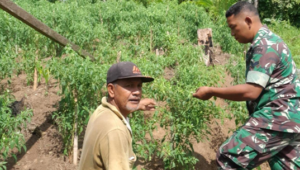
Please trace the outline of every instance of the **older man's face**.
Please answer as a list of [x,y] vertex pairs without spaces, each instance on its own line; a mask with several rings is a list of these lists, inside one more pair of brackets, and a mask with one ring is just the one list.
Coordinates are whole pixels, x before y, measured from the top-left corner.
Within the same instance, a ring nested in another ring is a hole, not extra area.
[[138,108],[139,103],[141,99],[142,93],[142,80],[139,78],[128,78],[130,79],[117,80],[114,90],[114,100],[118,108],[122,114],[128,114],[134,111]]

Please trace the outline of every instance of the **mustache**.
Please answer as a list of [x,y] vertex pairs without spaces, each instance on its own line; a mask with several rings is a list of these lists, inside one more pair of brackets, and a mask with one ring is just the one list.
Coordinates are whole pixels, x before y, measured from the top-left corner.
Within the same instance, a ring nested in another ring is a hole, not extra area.
[[135,97],[137,98],[130,98],[129,101],[134,101],[141,100],[141,98],[139,97]]

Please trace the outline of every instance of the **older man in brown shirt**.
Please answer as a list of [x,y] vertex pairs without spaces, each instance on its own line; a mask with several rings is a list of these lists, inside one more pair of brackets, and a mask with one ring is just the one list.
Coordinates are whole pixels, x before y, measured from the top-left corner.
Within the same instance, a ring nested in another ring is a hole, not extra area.
[[130,62],[121,62],[111,66],[107,74],[107,85],[108,97],[102,97],[102,103],[91,116],[86,129],[79,168],[81,170],[127,170],[132,169],[136,158],[132,148],[132,133],[128,117],[129,114],[137,110],[154,110],[156,104],[154,100],[150,99],[141,99],[142,93],[142,86],[143,82],[150,82],[154,80],[153,78],[144,76],[142,74],[136,65]]

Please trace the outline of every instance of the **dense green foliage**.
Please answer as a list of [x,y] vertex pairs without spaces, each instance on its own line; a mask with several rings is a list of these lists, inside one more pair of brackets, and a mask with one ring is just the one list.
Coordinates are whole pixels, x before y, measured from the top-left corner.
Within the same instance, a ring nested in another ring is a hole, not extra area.
[[7,157],[12,156],[17,160],[15,153],[11,153],[11,151],[15,148],[17,148],[19,152],[20,152],[22,148],[26,151],[24,136],[21,132],[22,128],[26,127],[27,122],[30,121],[31,117],[33,114],[31,110],[26,110],[15,116],[12,115],[12,110],[10,106],[14,100],[12,96],[9,92],[10,91],[6,91],[3,95],[0,95],[0,149],[0,153],[1,151],[0,160],[0,170],[5,169],[6,169],[6,165],[5,167],[6,162],[5,161]]
[[[83,130],[83,128],[87,123],[89,115],[101,100],[101,88],[104,84],[106,79],[105,80],[106,73],[102,70],[107,70],[108,65],[104,64],[100,65],[93,63],[88,59],[83,59],[69,47],[66,47],[64,52],[69,56],[64,59],[54,59],[50,61],[45,69],[49,69],[51,74],[60,82],[61,90],[61,94],[64,96],[60,102],[60,107],[59,111],[53,115],[56,120],[58,124],[64,141],[65,147],[64,153],[67,154],[71,151],[72,141],[75,131],[76,130],[79,135]],[[78,128],[74,127],[75,122],[77,122]],[[78,100],[75,103],[75,97]]]
[[220,14],[223,18],[225,15],[225,11],[229,9],[230,6],[239,1],[237,0],[197,0],[193,2],[197,5],[205,8],[212,18],[213,19],[220,16]]
[[[228,69],[236,79],[236,84],[244,81],[244,63],[242,53],[244,46],[239,44],[232,38],[224,16],[224,11],[233,1],[212,1],[220,4],[215,7],[199,3],[170,1],[166,2],[150,1],[113,1],[104,2],[95,0],[88,1],[82,0],[59,0],[55,1],[39,0],[14,0],[17,4],[56,31],[89,52],[96,58],[96,63],[82,58],[68,47],[63,48],[3,11],[0,11],[0,29],[3,34],[0,37],[0,79],[10,77],[14,73],[27,73],[28,84],[32,83],[34,67],[46,81],[52,76],[59,81],[62,96],[59,111],[53,115],[59,128],[64,141],[64,154],[70,154],[74,135],[82,133],[90,115],[97,106],[104,95],[106,73],[110,65],[116,62],[119,55],[121,61],[131,61],[137,64],[144,74],[155,77],[155,82],[144,85],[143,91],[144,97],[149,97],[167,103],[158,109],[152,117],[146,117],[141,111],[131,115],[131,124],[134,136],[134,149],[138,156],[146,161],[156,158],[162,159],[166,169],[179,168],[192,169],[197,161],[193,154],[192,140],[199,141],[206,138],[208,132],[207,124],[211,119],[225,116],[221,109],[215,106],[213,101],[201,101],[192,98],[192,94],[198,86],[216,86]],[[202,60],[202,48],[197,46],[197,29],[212,28],[214,45],[221,45],[223,51],[233,54],[231,65],[225,66],[206,67]],[[291,49],[295,57],[299,56],[299,41],[291,36],[299,29],[271,21],[269,26],[291,44],[296,43]],[[241,123],[247,115],[243,103],[231,102],[228,109],[232,111],[232,116],[236,118],[237,123]],[[163,139],[153,139],[152,131],[158,126],[165,128],[167,132]],[[176,76],[168,80],[164,78],[164,68],[174,69]],[[162,55],[156,56],[155,49],[163,51]],[[289,33],[281,31],[285,29],[293,30]]]
[[[258,0],[258,8],[260,15],[262,19],[268,21],[272,19],[280,20],[281,21],[285,20],[286,21],[290,21],[291,24],[297,26],[299,29],[300,23],[300,10],[299,12],[300,4],[300,0]],[[178,4],[183,3],[189,2],[190,3],[194,3],[197,5],[205,8],[212,18],[212,19],[223,13],[234,3],[240,1],[238,0],[177,0]],[[136,2],[142,4],[147,7],[148,6],[153,3],[160,3],[163,1],[161,0],[133,0]],[[92,1],[96,1],[98,0],[94,0]]]
[[300,0],[260,0],[259,3],[258,9],[262,18],[265,20],[275,19],[278,20],[284,20],[289,21],[294,25],[300,27],[300,9],[299,11],[300,5]]
[[281,37],[288,46],[291,51],[293,58],[295,61],[299,69],[300,65],[300,32],[299,28],[290,25],[289,22],[285,21],[283,21],[271,20],[271,21],[268,25],[271,30],[275,33]]

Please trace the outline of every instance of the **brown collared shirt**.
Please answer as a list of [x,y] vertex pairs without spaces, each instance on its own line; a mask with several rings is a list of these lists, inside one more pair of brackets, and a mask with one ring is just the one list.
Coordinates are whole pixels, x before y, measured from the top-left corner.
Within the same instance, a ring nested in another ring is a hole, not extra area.
[[104,97],[101,104],[90,117],[87,128],[85,134],[81,157],[79,166],[79,170],[127,170],[132,169],[133,165],[136,160],[136,157],[133,151],[132,146],[132,142],[131,129],[129,123],[117,109],[116,107],[107,102],[106,98]]

